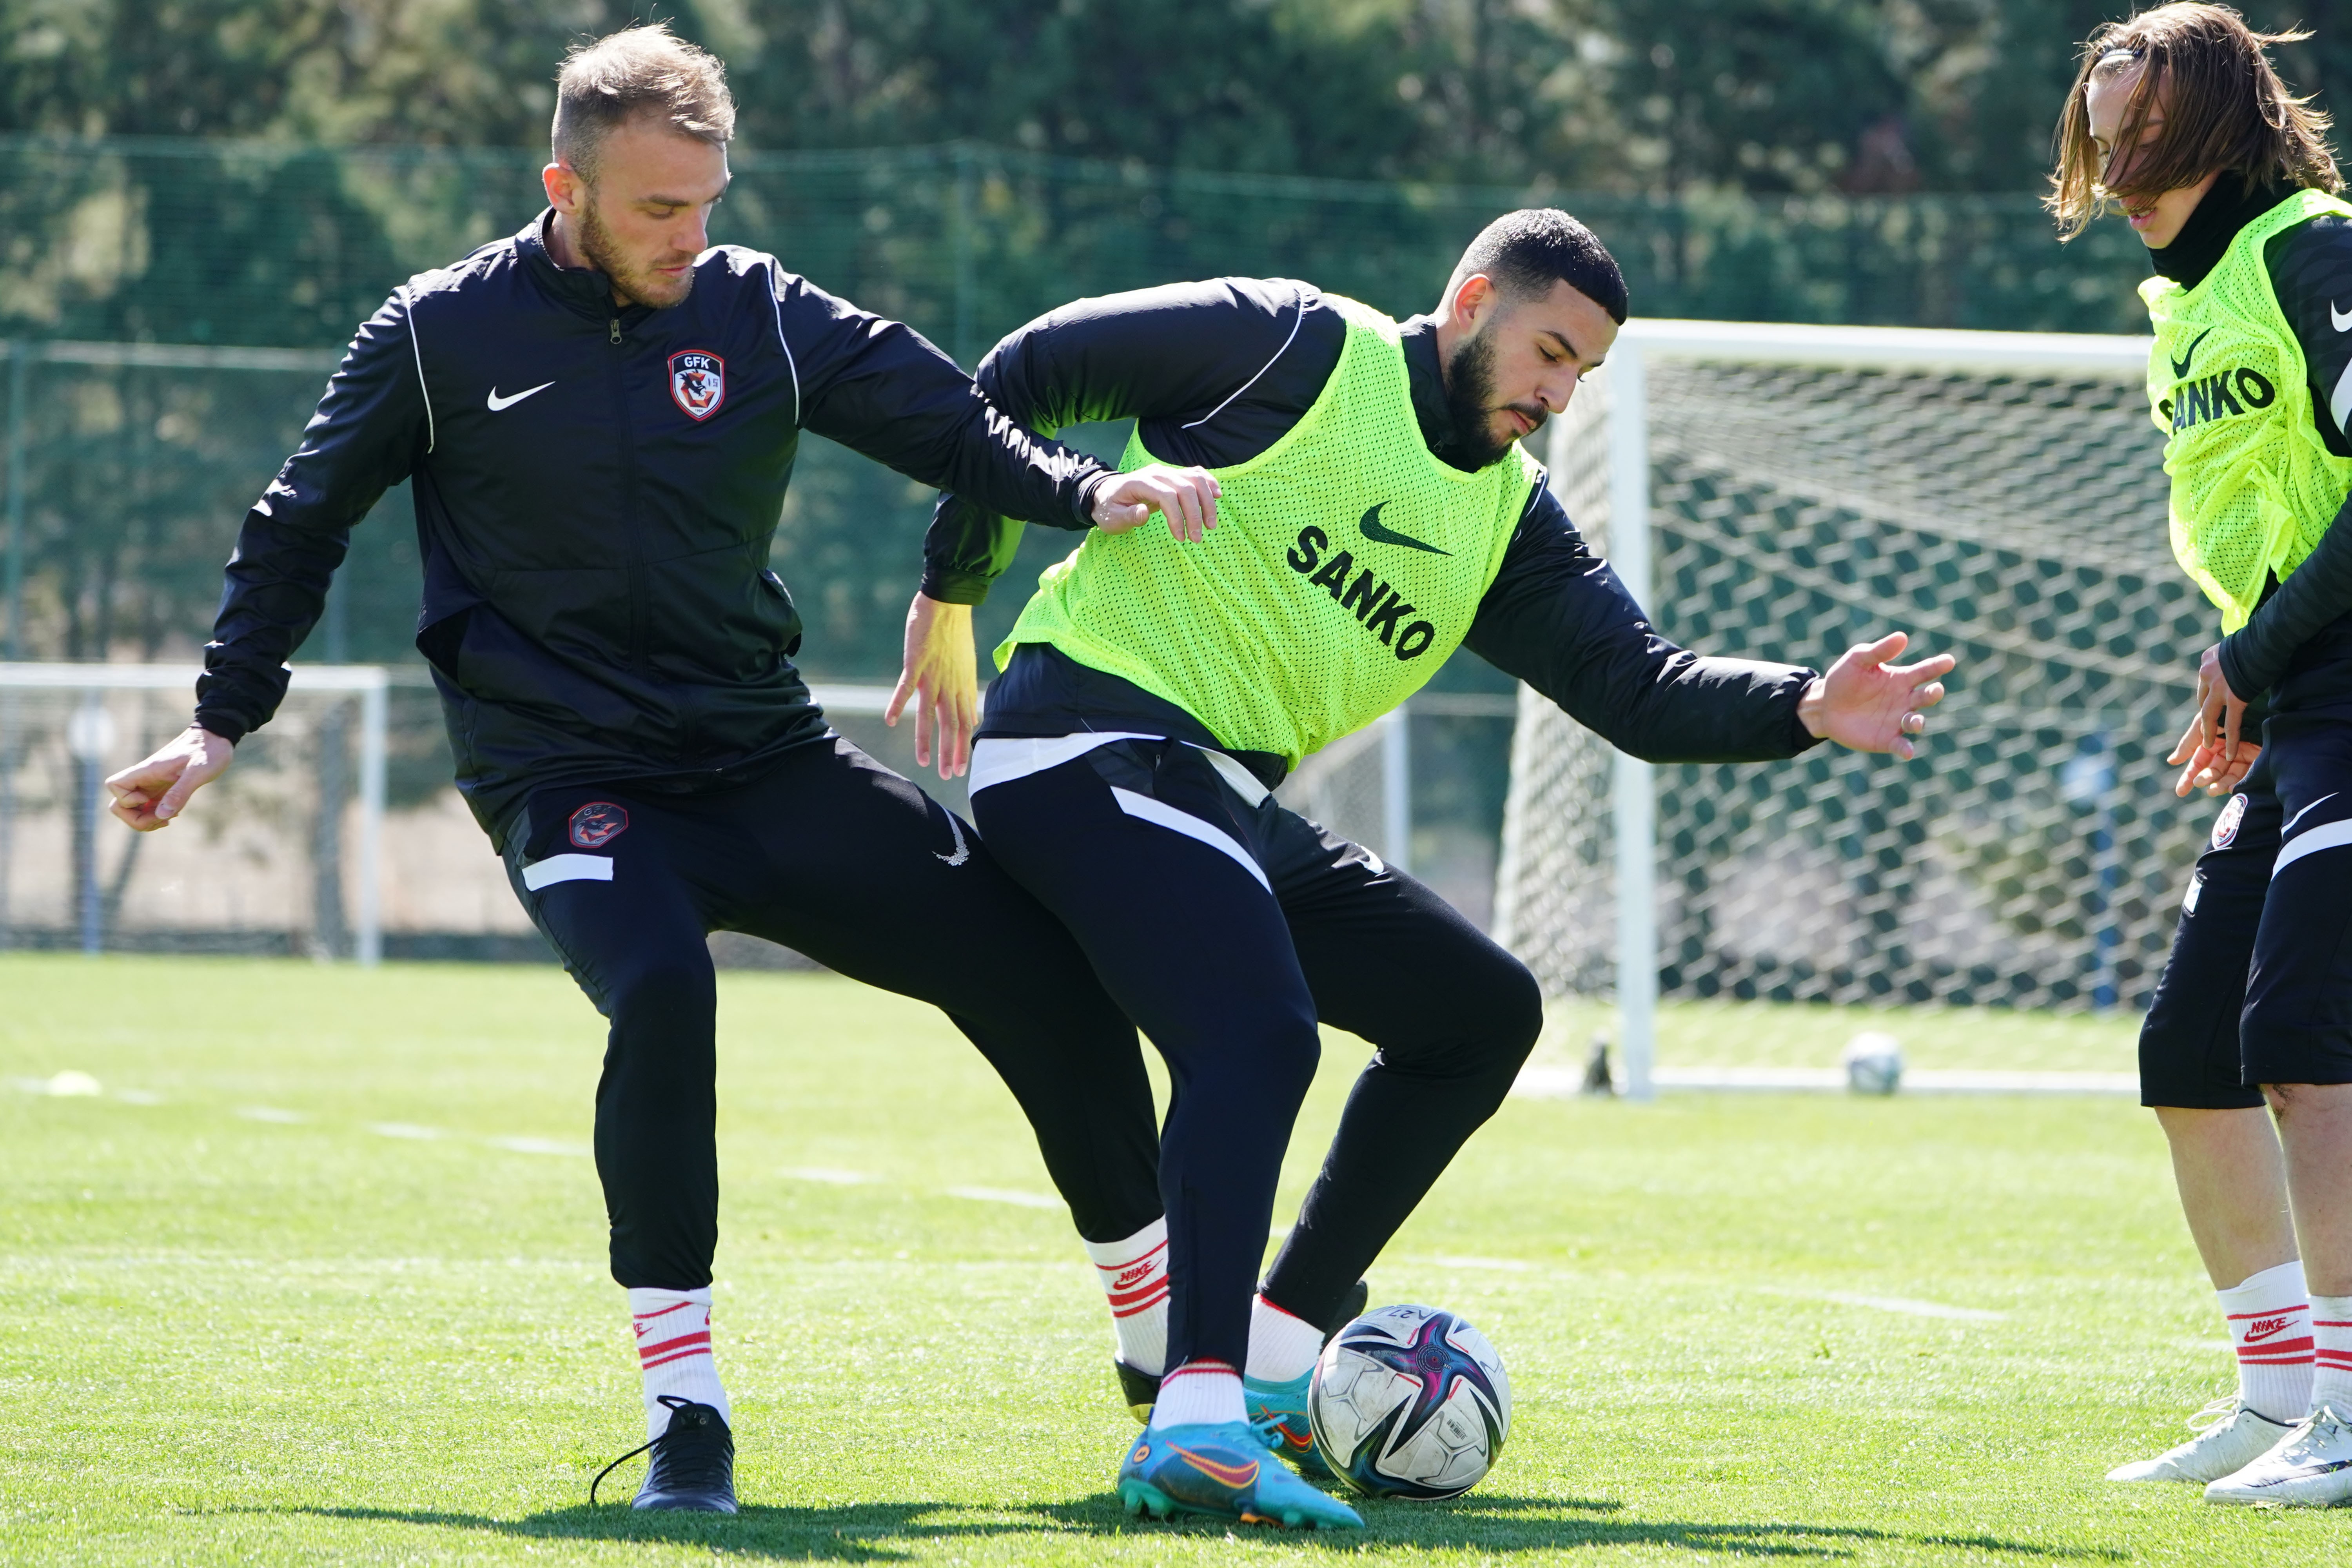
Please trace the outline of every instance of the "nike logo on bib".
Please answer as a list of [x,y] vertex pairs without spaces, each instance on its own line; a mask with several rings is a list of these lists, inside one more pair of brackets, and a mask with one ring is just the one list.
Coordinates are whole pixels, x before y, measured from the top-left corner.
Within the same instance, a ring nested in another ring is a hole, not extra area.
[[2185,379],[2188,375],[2196,350],[2213,329],[2209,328],[2189,344],[2186,354],[2181,358],[2171,363],[2175,381]]
[[494,413],[502,411],[546,389],[554,384],[551,381],[502,398],[494,386],[489,392],[487,402],[488,410]]
[[1378,521],[1379,515],[1387,503],[1383,501],[1375,505],[1365,513],[1360,522],[1360,529],[1364,538],[1372,542],[1402,546],[1444,556],[1450,556],[1450,552],[1399,533]]

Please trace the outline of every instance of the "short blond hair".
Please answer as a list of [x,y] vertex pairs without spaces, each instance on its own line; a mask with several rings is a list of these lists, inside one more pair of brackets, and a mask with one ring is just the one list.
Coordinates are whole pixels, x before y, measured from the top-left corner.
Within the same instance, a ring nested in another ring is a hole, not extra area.
[[631,27],[575,47],[566,58],[557,79],[557,105],[551,130],[551,149],[554,156],[593,186],[603,141],[611,132],[641,114],[657,115],[673,131],[722,148],[732,139],[736,109],[721,61],[709,52],[677,37],[664,23]]

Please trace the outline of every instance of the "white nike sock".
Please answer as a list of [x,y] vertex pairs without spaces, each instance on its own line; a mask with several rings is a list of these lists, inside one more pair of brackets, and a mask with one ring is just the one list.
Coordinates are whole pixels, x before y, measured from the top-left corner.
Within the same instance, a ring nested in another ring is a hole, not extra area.
[[1150,1430],[1190,1425],[1236,1423],[1246,1418],[1241,1377],[1230,1364],[1219,1361],[1197,1360],[1189,1362],[1168,1373],[1161,1384],[1150,1423]]
[[2352,1418],[2352,1295],[2313,1295],[2309,1299],[2315,1362],[2308,1410],[2315,1411],[2325,1405],[2342,1418]]
[[1161,1217],[1124,1240],[1108,1243],[1083,1243],[1097,1269],[1112,1314],[1119,1361],[1138,1371],[1157,1376],[1162,1370],[1165,1359],[1170,1289],[1167,1264],[1167,1225]]
[[2311,1402],[2313,1372],[2312,1300],[2306,1294],[2301,1260],[2292,1260],[2255,1274],[2235,1287],[2216,1292],[2239,1363],[2242,1403],[2272,1421],[2292,1424],[2301,1419]]
[[1321,1353],[1324,1337],[1321,1330],[1276,1306],[1261,1294],[1254,1298],[1245,1372],[1250,1379],[1263,1383],[1286,1383],[1310,1371]]
[[707,1287],[690,1291],[631,1287],[627,1293],[644,1381],[643,1391],[649,1439],[667,1431],[672,1411],[658,1401],[666,1394],[715,1407],[732,1427],[731,1407],[716,1372],[711,1347],[710,1321],[711,1290]]

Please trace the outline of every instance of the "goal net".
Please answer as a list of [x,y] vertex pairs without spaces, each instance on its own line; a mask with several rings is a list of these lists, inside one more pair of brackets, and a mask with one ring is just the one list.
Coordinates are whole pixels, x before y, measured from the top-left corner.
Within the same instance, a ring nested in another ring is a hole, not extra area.
[[151,752],[187,725],[195,671],[180,666],[0,663],[0,946],[299,954],[374,963],[382,952],[381,841],[384,800],[387,672],[377,667],[299,666],[277,719],[239,743],[234,765],[203,793],[202,806],[158,833],[133,834],[107,815],[103,778]]
[[1553,483],[1571,515],[1676,642],[1706,653],[1826,666],[1845,647],[1895,628],[1911,633],[1913,655],[1948,650],[1961,660],[1920,760],[1907,763],[1820,745],[1791,764],[1649,766],[1622,756],[1530,691],[1522,691],[1496,889],[1498,931],[1555,995],[1616,995],[1634,1088],[1643,1088],[1654,996],[2090,1007],[2146,1005],[2212,801],[2174,799],[2164,758],[2185,720],[2197,653],[2216,637],[2217,619],[2169,557],[2160,437],[2146,412],[2146,339],[1636,321],[1556,425],[1549,455]]

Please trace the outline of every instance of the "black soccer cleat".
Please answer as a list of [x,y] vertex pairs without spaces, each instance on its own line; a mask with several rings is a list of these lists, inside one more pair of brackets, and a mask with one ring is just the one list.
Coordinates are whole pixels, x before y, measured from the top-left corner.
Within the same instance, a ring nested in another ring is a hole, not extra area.
[[1344,1299],[1339,1312],[1325,1331],[1323,1342],[1328,1345],[1339,1331],[1365,1312],[1369,1304],[1369,1285],[1367,1280],[1359,1279]]
[[[1137,1370],[1115,1356],[1114,1368],[1124,1401],[1136,1420],[1148,1425],[1161,1377]],[[1347,1293],[1338,1315],[1325,1333],[1323,1342],[1327,1345],[1341,1328],[1363,1314],[1369,1304],[1369,1282],[1360,1279]]]
[[1123,1399],[1130,1412],[1139,1422],[1148,1424],[1161,1380],[1160,1376],[1142,1372],[1114,1357],[1114,1366]]
[[637,1454],[650,1452],[647,1473],[632,1505],[634,1510],[694,1511],[733,1514],[739,1511],[732,1483],[733,1439],[725,1419],[715,1407],[673,1395],[656,1396],[673,1414],[664,1434],[614,1461],[592,1481],[590,1503],[595,1506],[597,1486],[612,1470]]

